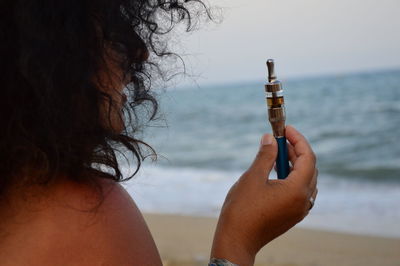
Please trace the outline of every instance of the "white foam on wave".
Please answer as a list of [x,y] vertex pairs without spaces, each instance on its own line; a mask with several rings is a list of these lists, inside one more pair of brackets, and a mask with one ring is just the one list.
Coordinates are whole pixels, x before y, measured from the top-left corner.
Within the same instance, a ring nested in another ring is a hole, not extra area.
[[[400,200],[400,184],[375,183],[338,179],[320,174],[318,187],[319,193],[315,206],[310,213],[298,226],[302,227],[334,231],[400,238],[400,209],[398,204]],[[217,217],[227,192],[241,174],[240,172],[230,171],[204,170],[193,168],[171,168],[145,165],[136,177],[124,185],[143,212],[168,213],[207,216]]]
[[133,179],[126,183],[125,186],[128,191],[135,200],[141,209],[146,212],[169,213],[173,213],[194,215],[217,216],[224,200],[225,196],[238,174],[229,175],[227,172],[221,172],[210,170],[201,170],[190,168],[174,168],[152,167],[147,166],[142,168],[139,174]]

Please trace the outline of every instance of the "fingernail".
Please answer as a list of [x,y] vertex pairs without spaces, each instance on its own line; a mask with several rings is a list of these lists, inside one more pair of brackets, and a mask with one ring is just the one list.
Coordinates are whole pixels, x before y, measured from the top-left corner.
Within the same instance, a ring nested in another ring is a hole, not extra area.
[[272,140],[273,140],[271,135],[267,134],[268,135],[264,135],[261,140],[261,145],[265,146],[266,145],[270,145],[272,144]]

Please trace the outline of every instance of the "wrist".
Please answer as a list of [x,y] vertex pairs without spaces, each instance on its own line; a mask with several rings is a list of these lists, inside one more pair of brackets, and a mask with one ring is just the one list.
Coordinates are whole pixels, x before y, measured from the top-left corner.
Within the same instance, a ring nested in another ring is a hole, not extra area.
[[216,258],[225,259],[231,262],[240,266],[249,266],[253,265],[255,260],[256,252],[250,251],[245,248],[244,245],[236,241],[230,239],[226,237],[220,237],[216,235],[213,242],[210,258]]

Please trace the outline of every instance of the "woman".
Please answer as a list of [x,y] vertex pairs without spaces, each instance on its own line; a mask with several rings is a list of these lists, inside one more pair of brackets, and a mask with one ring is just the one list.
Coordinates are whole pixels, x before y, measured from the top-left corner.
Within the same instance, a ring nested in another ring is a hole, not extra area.
[[[134,201],[118,183],[124,181],[117,158],[122,153],[127,158],[135,158],[138,171],[143,158],[155,154],[151,147],[136,137],[145,118],[154,119],[157,111],[157,102],[149,89],[154,76],[160,69],[156,63],[157,59],[173,55],[168,50],[166,36],[176,23],[184,23],[190,31],[195,14],[206,9],[202,2],[195,0],[178,1],[150,0],[73,0],[65,1],[1,0],[0,44],[1,70],[0,122],[2,126],[0,133],[0,215],[0,260],[3,265],[161,265],[159,253],[143,218]],[[210,257],[227,260],[240,265],[252,265],[257,252],[266,244],[292,227],[306,216],[316,196],[317,173],[314,154],[304,137],[292,127],[287,127],[290,158],[294,169],[286,180],[267,180],[277,154],[277,144],[271,135],[264,135],[257,155],[253,163],[233,186],[226,197],[215,233]]]

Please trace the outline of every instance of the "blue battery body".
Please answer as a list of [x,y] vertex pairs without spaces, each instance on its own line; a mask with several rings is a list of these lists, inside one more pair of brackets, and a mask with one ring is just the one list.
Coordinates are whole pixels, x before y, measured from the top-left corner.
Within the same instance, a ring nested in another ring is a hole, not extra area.
[[285,137],[276,137],[276,139],[278,146],[278,153],[276,161],[276,167],[278,179],[284,179],[289,175],[290,169],[288,157],[288,153],[287,142]]

